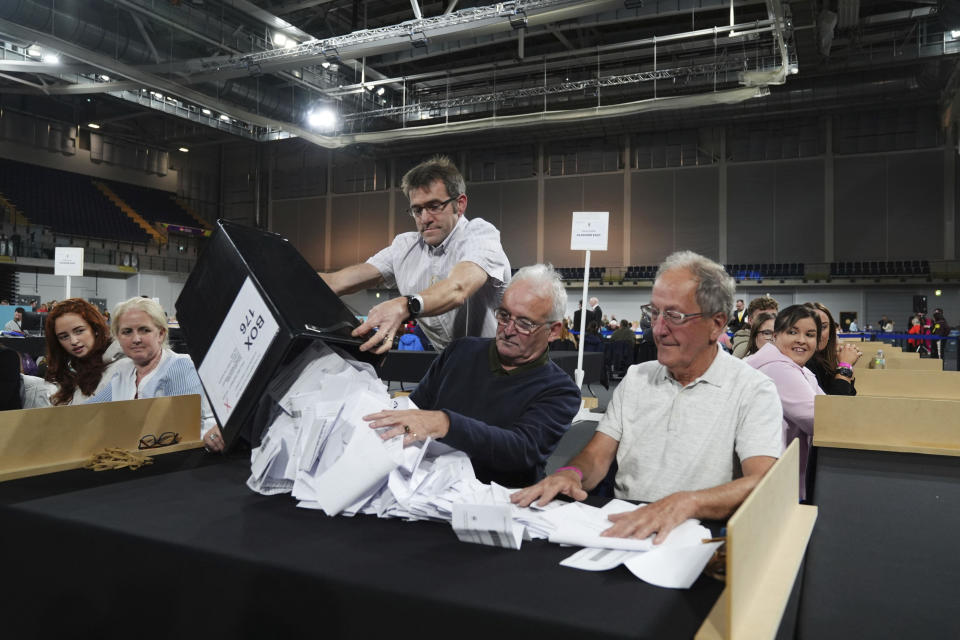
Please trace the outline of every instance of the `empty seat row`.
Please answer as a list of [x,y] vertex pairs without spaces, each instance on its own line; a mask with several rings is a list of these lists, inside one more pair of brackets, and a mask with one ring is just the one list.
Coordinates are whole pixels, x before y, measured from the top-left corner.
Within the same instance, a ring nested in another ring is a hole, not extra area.
[[830,272],[832,276],[873,277],[882,276],[899,276],[930,275],[929,260],[901,260],[899,261],[871,261],[837,262],[831,263]]

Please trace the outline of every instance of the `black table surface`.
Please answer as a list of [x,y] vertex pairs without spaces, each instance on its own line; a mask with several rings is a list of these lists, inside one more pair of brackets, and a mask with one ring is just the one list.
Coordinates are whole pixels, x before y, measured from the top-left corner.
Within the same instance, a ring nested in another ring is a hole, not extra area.
[[330,518],[318,511],[299,509],[290,495],[262,496],[246,488],[249,460],[233,458],[224,462],[72,491],[0,507],[0,540],[5,633],[12,637],[52,637],[63,632],[75,637],[281,637],[289,633],[331,636],[370,637],[376,633],[419,636],[478,636],[692,638],[721,592],[723,584],[702,576],[690,590],[662,589],[639,581],[624,566],[606,572],[586,572],[557,565],[576,550],[540,541],[525,542],[519,551],[461,543],[447,523],[411,522],[367,516]]

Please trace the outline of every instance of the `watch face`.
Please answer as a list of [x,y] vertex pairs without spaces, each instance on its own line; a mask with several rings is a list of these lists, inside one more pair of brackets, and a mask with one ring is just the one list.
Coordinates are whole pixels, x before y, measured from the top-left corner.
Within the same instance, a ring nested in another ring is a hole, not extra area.
[[417,297],[413,296],[407,296],[408,302],[408,310],[411,315],[415,316],[419,314],[421,310],[421,306],[420,301]]

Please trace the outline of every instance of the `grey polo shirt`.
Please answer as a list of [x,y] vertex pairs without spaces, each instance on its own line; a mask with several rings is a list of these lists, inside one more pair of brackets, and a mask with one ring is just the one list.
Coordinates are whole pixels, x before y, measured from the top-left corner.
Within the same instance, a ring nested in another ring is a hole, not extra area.
[[726,483],[741,475],[740,461],[755,456],[779,457],[782,452],[782,408],[776,388],[769,378],[718,347],[718,352],[707,372],[685,387],[681,386],[658,361],[631,366],[615,392],[596,430],[618,440],[616,497],[653,502],[678,491],[707,489]]
[[402,295],[416,294],[448,276],[454,265],[466,261],[476,264],[488,274],[488,281],[460,307],[436,316],[418,318],[418,323],[436,349],[441,350],[453,339],[466,336],[495,337],[497,324],[493,314],[510,279],[511,268],[500,242],[500,232],[491,224],[481,218],[467,219],[461,216],[451,233],[439,246],[433,247],[424,242],[418,232],[408,232],[397,235],[390,245],[366,261],[380,272],[388,286],[396,287]]

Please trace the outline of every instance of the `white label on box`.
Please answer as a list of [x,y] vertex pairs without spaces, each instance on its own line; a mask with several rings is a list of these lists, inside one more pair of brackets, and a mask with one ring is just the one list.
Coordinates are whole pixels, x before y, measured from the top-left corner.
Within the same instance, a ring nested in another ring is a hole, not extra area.
[[200,366],[198,372],[220,425],[225,425],[253,375],[268,350],[279,330],[278,322],[251,280],[247,277]]
[[83,276],[84,254],[84,248],[80,247],[55,247],[55,276]]
[[607,251],[608,225],[609,212],[573,212],[573,216],[571,240],[571,250],[586,250]]

